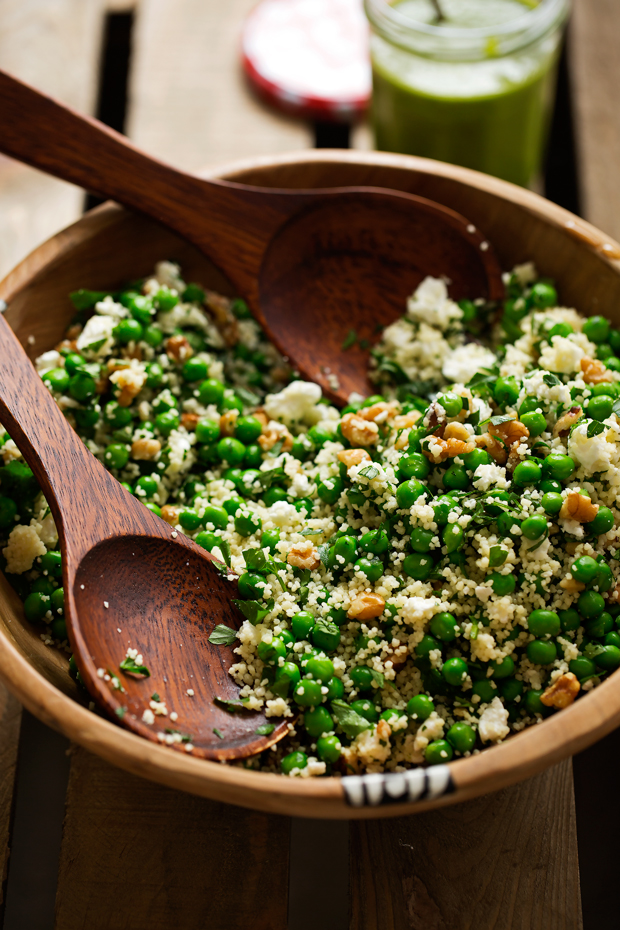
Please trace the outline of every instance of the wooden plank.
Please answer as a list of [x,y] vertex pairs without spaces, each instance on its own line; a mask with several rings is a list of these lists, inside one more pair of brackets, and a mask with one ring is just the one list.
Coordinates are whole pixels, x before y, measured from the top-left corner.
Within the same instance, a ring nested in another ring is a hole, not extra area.
[[582,930],[571,761],[569,760],[522,784],[464,804],[396,820],[354,822],[351,827],[351,930]]
[[128,122],[128,134],[139,145],[156,156],[188,169],[248,156],[309,147],[313,144],[310,128],[305,124],[280,115],[256,100],[246,86],[239,63],[239,38],[243,19],[256,1],[254,0],[143,0],[137,8],[130,84],[131,107]]
[[169,930],[175,926],[187,930],[204,930],[205,926],[230,930],[285,930],[287,922],[287,878],[290,820],[229,806],[165,788],[120,771],[78,747],[73,750],[57,895],[56,930]]
[[582,205],[584,216],[591,222],[616,239],[620,239],[620,174],[617,167],[620,154],[620,109],[618,105],[618,88],[620,81],[620,59],[617,48],[617,37],[620,33],[620,4],[615,0],[574,0],[569,49],[574,106],[575,132],[579,159]]
[[10,852],[10,826],[17,757],[19,731],[21,716],[21,707],[17,701],[0,682],[0,906],[4,898],[4,884],[7,876],[8,864]]
[[[101,28],[102,0],[56,0],[52,4],[46,0],[4,0],[0,5],[0,67],[81,110],[91,113],[95,98]],[[37,245],[54,233],[76,219],[83,210],[83,193],[77,189],[5,158],[0,158],[0,278]]]

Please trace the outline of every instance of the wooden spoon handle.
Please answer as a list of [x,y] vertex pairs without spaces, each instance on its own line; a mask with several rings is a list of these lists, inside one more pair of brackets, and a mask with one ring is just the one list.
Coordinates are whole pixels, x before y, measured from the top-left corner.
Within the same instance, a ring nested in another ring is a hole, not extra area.
[[295,195],[257,190],[221,181],[207,181],[177,170],[148,156],[131,144],[127,138],[94,119],[84,116],[0,71],[0,112],[2,123],[0,151],[34,167],[150,216],[169,226],[194,243],[212,258],[247,297],[251,295],[266,243],[285,218],[297,209]]
[[[124,490],[88,450],[63,415],[4,318],[0,314],[0,421],[8,431],[34,473],[49,503],[56,522],[77,555],[108,534],[110,526],[114,522],[115,498],[126,511],[127,505],[123,500]],[[104,505],[98,508],[100,500]]]

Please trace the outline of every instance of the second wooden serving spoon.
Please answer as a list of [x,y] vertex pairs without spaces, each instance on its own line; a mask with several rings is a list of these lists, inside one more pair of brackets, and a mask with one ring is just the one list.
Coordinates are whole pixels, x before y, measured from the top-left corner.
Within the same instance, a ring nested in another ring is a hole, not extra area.
[[[155,218],[187,238],[218,265],[250,307],[274,343],[303,376],[320,384],[329,399],[345,405],[351,392],[374,393],[367,377],[368,354],[356,348],[343,354],[342,343],[352,331],[362,340],[376,341],[378,331],[403,313],[407,298],[426,275],[449,278],[451,297],[500,299],[504,294],[500,267],[484,235],[465,218],[446,207],[418,196],[383,189],[365,188],[337,188],[325,190],[279,190],[204,179],[174,169],[142,153],[124,137],[100,123],[76,113],[0,71],[0,151],[51,174]],[[334,389],[332,374],[336,374],[340,385]]]
[[[402,313],[407,296],[426,274],[450,277],[452,297],[502,297],[501,270],[484,236],[466,219],[443,206],[416,196],[369,188],[292,191],[255,188],[219,181],[206,181],[164,165],[144,155],[119,134],[68,109],[0,71],[0,151],[155,218],[192,241],[224,271],[278,347],[305,376],[320,383],[330,398],[345,403],[351,391],[368,392],[365,354],[342,355],[341,344],[350,329],[367,336]],[[237,628],[240,620],[231,602],[232,584],[215,569],[213,557],[156,517],[126,491],[87,450],[62,415],[4,320],[0,319],[0,418],[25,456],[48,499],[61,536],[66,617],[71,644],[86,685],[101,706],[135,732],[217,760],[245,757],[268,747],[287,734],[287,724],[244,709],[228,670],[234,658],[230,647],[210,645],[207,638],[218,623]],[[129,650],[138,650],[151,677],[119,670]],[[336,373],[341,387],[331,388],[328,373]]]

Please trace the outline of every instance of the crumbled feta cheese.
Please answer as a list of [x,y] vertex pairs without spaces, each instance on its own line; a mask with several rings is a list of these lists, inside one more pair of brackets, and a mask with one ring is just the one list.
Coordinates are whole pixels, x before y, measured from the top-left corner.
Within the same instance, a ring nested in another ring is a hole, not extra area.
[[17,525],[10,533],[6,547],[1,550],[6,560],[6,572],[14,574],[21,574],[31,569],[36,558],[45,554],[47,550],[40,538],[34,526]]
[[480,717],[478,731],[482,742],[498,742],[504,739],[509,733],[508,718],[508,710],[503,704],[499,697],[495,697],[492,701],[485,709]]
[[475,374],[482,369],[492,367],[496,362],[496,356],[492,351],[480,345],[474,344],[468,344],[459,347],[449,353],[444,362],[442,372],[447,381],[468,383]]
[[298,380],[292,382],[277,394],[270,394],[265,398],[264,407],[267,414],[271,419],[280,420],[288,424],[296,422],[303,422],[319,401],[322,395],[320,387],[314,383]]

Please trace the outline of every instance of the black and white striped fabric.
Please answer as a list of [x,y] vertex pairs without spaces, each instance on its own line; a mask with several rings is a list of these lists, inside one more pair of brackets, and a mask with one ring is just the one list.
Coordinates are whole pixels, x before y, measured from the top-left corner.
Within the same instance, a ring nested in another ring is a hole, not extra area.
[[427,769],[418,768],[401,773],[373,774],[342,777],[342,783],[348,805],[353,807],[374,806],[395,803],[414,803],[419,801],[433,799],[455,791],[455,787],[448,766],[438,765]]

